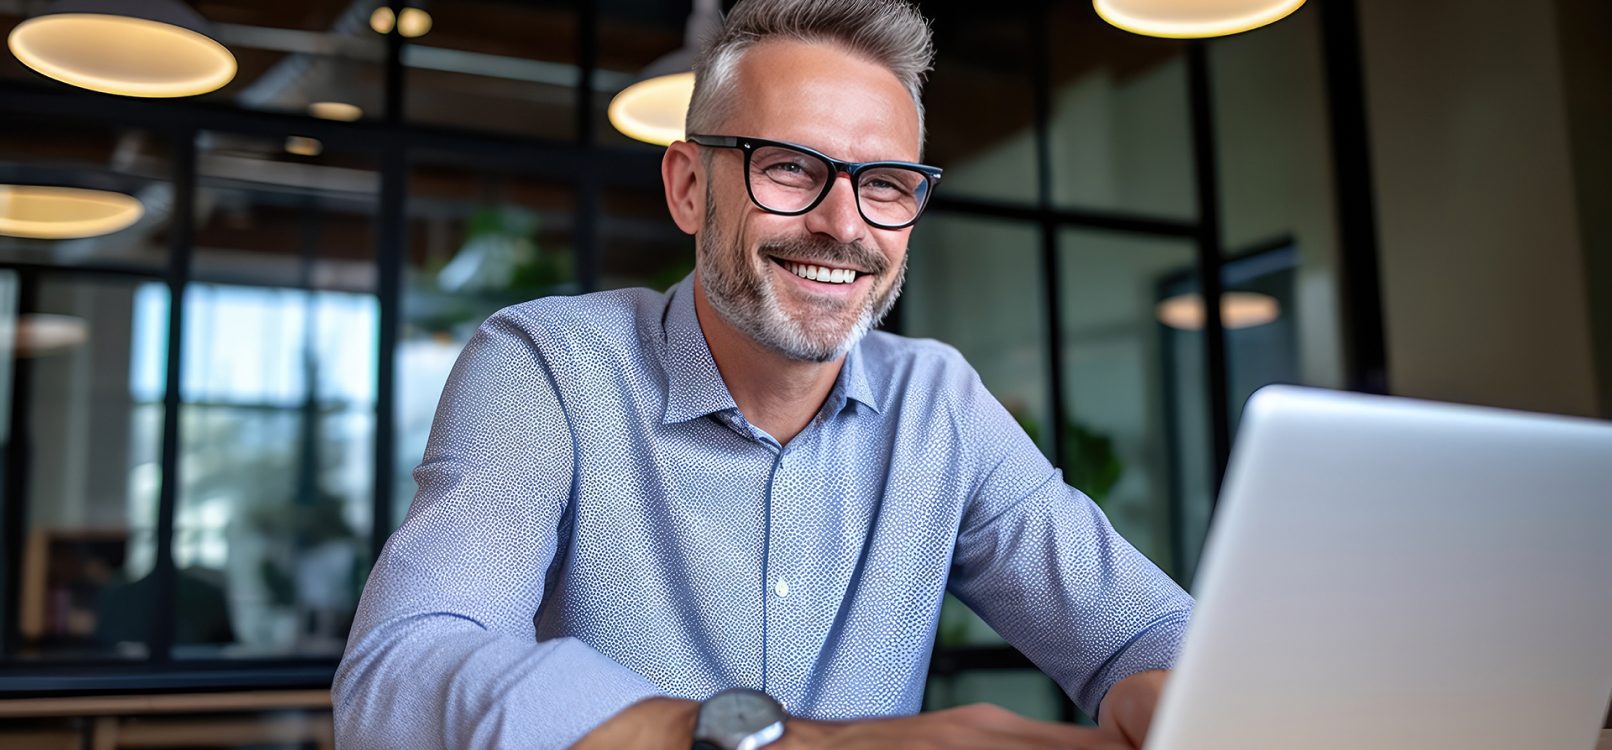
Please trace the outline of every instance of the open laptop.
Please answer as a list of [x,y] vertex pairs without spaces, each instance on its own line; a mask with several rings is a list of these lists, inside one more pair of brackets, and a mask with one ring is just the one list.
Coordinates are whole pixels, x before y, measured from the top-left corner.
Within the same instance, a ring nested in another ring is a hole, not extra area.
[[1182,656],[1160,704],[1146,747],[1150,750],[1591,750],[1612,696],[1612,425],[1600,422],[1282,386],[1259,390],[1248,403],[1196,587],[1199,600]]

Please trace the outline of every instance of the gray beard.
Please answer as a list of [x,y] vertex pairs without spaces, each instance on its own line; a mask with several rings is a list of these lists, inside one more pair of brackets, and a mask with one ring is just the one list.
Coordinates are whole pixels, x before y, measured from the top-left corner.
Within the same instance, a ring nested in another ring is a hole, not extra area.
[[[821,316],[808,314],[805,320],[795,321],[783,310],[767,266],[773,262],[762,256],[759,273],[744,248],[719,236],[716,225],[713,195],[707,194],[707,217],[698,241],[697,270],[707,299],[724,320],[761,346],[793,360],[826,363],[846,354],[891,310],[903,287],[906,269],[905,255],[894,284],[882,297],[870,293],[860,302],[861,309],[849,327],[843,321],[841,308],[824,303]],[[835,265],[855,265],[874,269],[881,275],[889,265],[882,254],[859,246],[848,246],[826,241],[802,240],[763,244],[759,252],[765,257],[767,248],[789,247],[791,256],[803,261],[820,260]]]

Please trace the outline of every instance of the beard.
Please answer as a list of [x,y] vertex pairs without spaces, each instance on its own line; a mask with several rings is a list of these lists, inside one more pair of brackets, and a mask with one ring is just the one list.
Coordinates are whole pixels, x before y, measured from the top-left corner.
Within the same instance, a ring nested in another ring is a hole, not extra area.
[[[845,354],[885,317],[900,295],[906,271],[905,254],[894,281],[881,294],[876,283],[889,272],[891,264],[884,254],[858,243],[840,243],[816,236],[764,240],[752,254],[734,239],[719,234],[714,197],[707,191],[707,217],[698,240],[697,266],[702,287],[713,308],[731,325],[760,345],[790,359],[812,362],[828,362]],[[783,305],[771,270],[774,256],[804,263],[860,269],[857,276],[870,275],[867,294],[845,300],[813,296],[803,298],[804,308],[792,314]]]

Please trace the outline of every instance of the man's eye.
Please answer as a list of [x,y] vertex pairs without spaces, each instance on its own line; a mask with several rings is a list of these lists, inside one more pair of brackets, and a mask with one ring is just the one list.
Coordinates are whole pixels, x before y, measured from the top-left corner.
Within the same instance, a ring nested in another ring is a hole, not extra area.
[[765,168],[769,173],[798,174],[804,171],[803,167],[799,164],[785,162],[771,165]]

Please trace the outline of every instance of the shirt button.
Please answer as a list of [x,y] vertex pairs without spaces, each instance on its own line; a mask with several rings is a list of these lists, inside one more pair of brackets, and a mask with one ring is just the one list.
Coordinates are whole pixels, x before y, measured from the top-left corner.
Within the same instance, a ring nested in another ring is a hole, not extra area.
[[787,583],[784,579],[781,578],[776,581],[774,588],[775,593],[779,598],[787,597],[789,592],[789,587]]

